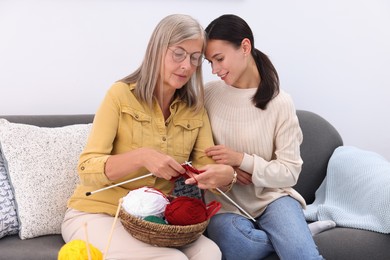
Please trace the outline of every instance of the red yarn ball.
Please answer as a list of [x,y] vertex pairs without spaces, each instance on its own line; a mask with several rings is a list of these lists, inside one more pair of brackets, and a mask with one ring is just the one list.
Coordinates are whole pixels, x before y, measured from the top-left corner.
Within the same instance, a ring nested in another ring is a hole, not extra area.
[[174,225],[191,225],[200,223],[206,221],[208,218],[207,208],[203,201],[199,199],[184,196],[180,196],[172,200],[171,203],[166,206],[165,213],[165,217],[169,224]]

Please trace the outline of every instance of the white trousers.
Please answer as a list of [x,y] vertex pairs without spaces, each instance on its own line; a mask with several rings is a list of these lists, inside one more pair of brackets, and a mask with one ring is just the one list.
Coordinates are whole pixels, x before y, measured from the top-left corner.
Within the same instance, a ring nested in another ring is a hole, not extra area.
[[[138,240],[129,234],[118,219],[115,226],[106,258],[106,260],[144,260],[148,259],[153,260],[157,259],[176,260],[221,260],[221,252],[215,243],[203,235],[194,242],[188,245],[178,248],[159,247],[148,244]],[[62,235],[65,242],[77,239],[86,240],[85,224],[87,222],[88,242],[100,250],[103,254],[107,246],[112,226],[114,221],[114,217],[104,214],[95,214],[82,212],[72,209],[68,209],[65,215],[62,225]]]

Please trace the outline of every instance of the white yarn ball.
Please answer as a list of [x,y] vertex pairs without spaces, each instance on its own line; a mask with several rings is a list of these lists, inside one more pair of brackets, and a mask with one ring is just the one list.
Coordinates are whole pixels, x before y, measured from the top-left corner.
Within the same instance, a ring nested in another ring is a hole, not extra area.
[[123,199],[122,206],[126,212],[132,215],[140,218],[144,218],[148,216],[152,216],[163,217],[167,203],[169,205],[169,201],[164,194],[157,190],[153,188],[147,187],[141,187],[143,188],[136,189],[129,192]]

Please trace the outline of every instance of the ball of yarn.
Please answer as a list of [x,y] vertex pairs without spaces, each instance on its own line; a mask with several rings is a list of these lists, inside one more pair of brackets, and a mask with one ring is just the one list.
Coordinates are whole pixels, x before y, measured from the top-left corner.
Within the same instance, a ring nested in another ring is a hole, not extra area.
[[[72,240],[61,247],[60,251],[58,253],[58,260],[84,260],[88,259],[88,251],[86,242],[82,240]],[[96,260],[101,260],[103,259],[103,255],[100,250],[93,246],[94,245],[89,244],[89,248],[91,259]]]
[[169,204],[169,201],[165,195],[161,192],[153,188],[147,187],[143,187],[130,191],[123,199],[122,208],[128,213],[136,217],[143,218],[153,215],[153,216],[162,217],[164,216],[165,209],[167,204]]
[[208,217],[206,205],[200,199],[189,197],[184,196],[180,196],[172,200],[170,204],[166,206],[165,217],[169,224],[176,225],[191,225],[200,223],[206,221]]
[[162,218],[155,216],[148,216],[143,219],[146,221],[147,221],[159,224],[167,224],[165,220]]

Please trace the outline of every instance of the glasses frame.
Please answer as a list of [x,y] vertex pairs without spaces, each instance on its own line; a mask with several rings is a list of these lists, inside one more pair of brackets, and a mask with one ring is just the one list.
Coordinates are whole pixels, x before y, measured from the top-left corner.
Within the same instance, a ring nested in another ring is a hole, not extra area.
[[[187,58],[188,54],[190,57],[190,62],[193,66],[197,67],[201,66],[204,60],[205,59],[203,54],[200,52],[188,53],[185,49],[178,47],[176,48],[168,48],[172,53],[172,58],[175,62],[179,63],[183,61]],[[201,55],[197,58],[193,59],[194,56],[192,55],[197,55],[197,54]],[[178,53],[178,51],[182,52],[183,53]],[[184,56],[182,57],[178,57],[182,55]]]

